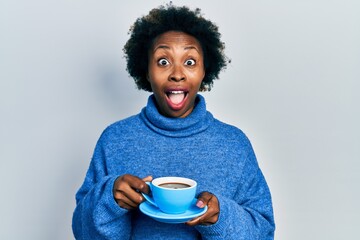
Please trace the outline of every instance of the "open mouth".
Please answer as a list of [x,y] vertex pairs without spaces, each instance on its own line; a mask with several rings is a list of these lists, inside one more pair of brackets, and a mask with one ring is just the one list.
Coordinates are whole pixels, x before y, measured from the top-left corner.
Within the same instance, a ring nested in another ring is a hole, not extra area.
[[166,94],[171,103],[175,105],[178,105],[182,103],[186,97],[188,93],[189,92],[181,90],[177,90],[175,91],[167,91]]

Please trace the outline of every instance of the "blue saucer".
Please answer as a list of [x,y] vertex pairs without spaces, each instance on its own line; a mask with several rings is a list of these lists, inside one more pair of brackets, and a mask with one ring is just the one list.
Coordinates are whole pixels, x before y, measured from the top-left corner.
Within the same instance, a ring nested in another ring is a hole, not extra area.
[[202,215],[207,211],[207,205],[203,208],[198,208],[196,205],[196,199],[194,199],[194,202],[186,212],[181,214],[168,214],[163,212],[156,207],[146,201],[140,204],[139,208],[141,212],[157,221],[165,223],[173,223],[171,224],[183,223]]

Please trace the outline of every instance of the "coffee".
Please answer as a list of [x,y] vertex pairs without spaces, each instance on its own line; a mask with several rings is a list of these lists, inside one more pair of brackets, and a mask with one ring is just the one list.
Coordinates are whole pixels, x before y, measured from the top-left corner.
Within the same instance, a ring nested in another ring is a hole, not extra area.
[[173,189],[177,189],[188,188],[192,186],[190,185],[185,183],[171,182],[167,182],[169,183],[163,183],[158,185],[161,187]]

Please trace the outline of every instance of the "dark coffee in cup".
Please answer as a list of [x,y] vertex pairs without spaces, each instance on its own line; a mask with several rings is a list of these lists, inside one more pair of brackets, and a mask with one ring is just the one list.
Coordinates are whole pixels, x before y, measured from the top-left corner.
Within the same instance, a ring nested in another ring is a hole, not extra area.
[[162,183],[158,185],[158,186],[166,188],[175,189],[179,189],[191,187],[192,186],[185,183],[173,182],[169,182],[167,183]]

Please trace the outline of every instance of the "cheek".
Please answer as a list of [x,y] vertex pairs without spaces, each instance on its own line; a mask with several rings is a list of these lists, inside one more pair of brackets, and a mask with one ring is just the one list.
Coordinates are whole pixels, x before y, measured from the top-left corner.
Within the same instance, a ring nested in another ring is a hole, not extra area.
[[196,71],[192,73],[191,72],[191,77],[195,80],[199,81],[197,82],[202,82],[203,78],[204,80],[205,75],[205,71],[201,70],[197,70],[199,71]]
[[148,66],[147,77],[149,82],[150,81],[152,80],[157,77],[155,76],[158,76],[158,68],[153,64],[155,63],[150,62]]
[[201,63],[195,70],[194,68],[193,74],[197,76],[196,77],[201,79],[202,80],[205,76],[205,69],[203,65]]

